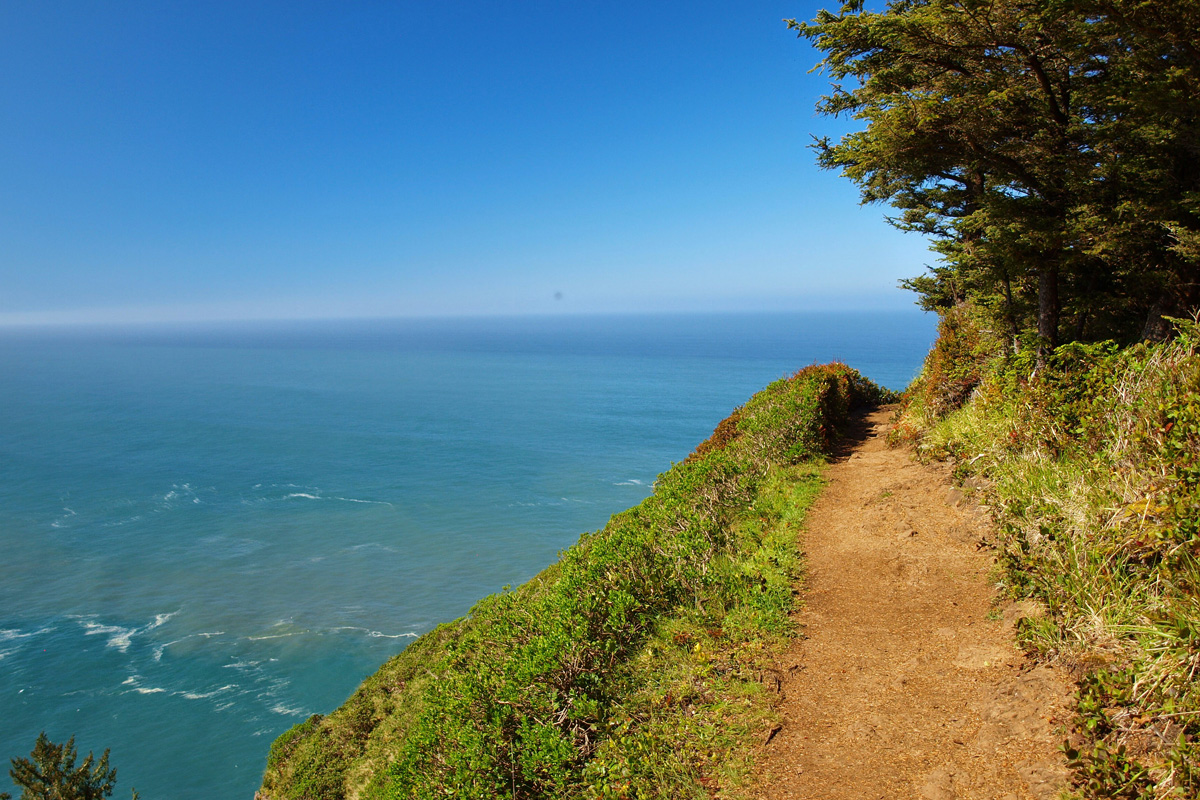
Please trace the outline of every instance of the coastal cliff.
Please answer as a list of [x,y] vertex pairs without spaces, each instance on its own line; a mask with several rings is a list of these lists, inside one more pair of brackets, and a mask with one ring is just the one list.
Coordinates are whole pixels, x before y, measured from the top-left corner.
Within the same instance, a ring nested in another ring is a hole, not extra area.
[[258,800],[411,797],[660,797],[705,794],[717,781],[738,783],[746,774],[746,743],[768,723],[772,711],[763,691],[763,672],[771,651],[790,634],[795,580],[801,568],[795,529],[820,485],[821,463],[853,409],[887,400],[890,394],[842,364],[809,367],[764,389],[726,419],[690,456],[660,476],[651,496],[564,552],[560,559],[527,584],[481,600],[465,618],[437,627],[388,662],[329,716],[316,715],[280,736],[272,746]]
[[[738,796],[750,785],[756,743],[770,742],[781,727],[778,658],[795,641],[797,594],[803,561],[796,534],[823,481],[825,459],[854,406],[875,406],[890,396],[842,364],[808,368],[768,387],[731,414],[689,457],[660,476],[653,495],[563,553],[561,560],[522,587],[483,599],[467,617],[436,628],[380,668],[341,708],[293,727],[273,744],[259,798],[511,797],[656,798]],[[1143,800],[1200,796],[1200,696],[1195,679],[1200,649],[1200,401],[1200,325],[1177,319],[1174,339],[1122,347],[1108,342],[1067,344],[1046,355],[1031,347],[1015,350],[989,326],[988,316],[965,304],[943,313],[939,338],[889,426],[892,445],[907,444],[919,460],[946,462],[961,502],[981,503],[990,531],[979,541],[994,562],[1000,593],[993,611],[1017,603],[1015,638],[1035,674],[1063,673],[1075,684],[1056,731],[1072,798],[1128,797]]]

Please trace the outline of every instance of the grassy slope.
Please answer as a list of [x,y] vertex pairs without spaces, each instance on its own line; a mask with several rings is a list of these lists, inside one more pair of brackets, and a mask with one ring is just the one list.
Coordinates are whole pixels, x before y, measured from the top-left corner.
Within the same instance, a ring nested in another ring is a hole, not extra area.
[[1110,344],[1064,346],[1040,369],[1029,356],[1009,356],[961,309],[948,313],[922,375],[910,390],[894,435],[914,440],[925,457],[954,459],[959,476],[978,488],[1001,524],[999,545],[1004,581],[1013,594],[1038,598],[1046,608],[1045,618],[1027,621],[1022,636],[1030,648],[1074,667],[1080,680],[1079,718],[1064,747],[1077,776],[1075,797],[1200,797],[1200,772],[1194,740],[1200,733],[1200,378],[1200,328],[1185,322],[1176,341],[1120,349]]
[[315,716],[282,735],[271,748],[260,798],[590,797],[605,798],[705,797],[729,793],[745,775],[748,738],[771,714],[759,678],[768,653],[787,634],[799,561],[795,528],[820,484],[820,461],[852,405],[877,403],[884,392],[843,365],[812,367],[772,384],[733,413],[691,456],[659,477],[653,495],[563,553],[560,561],[517,590],[486,597],[466,618],[441,626],[386,663],[341,707],[327,717]]

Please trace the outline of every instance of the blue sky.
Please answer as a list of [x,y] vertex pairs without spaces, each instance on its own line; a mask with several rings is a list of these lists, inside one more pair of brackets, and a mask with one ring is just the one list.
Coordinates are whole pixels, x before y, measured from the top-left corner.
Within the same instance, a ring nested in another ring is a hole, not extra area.
[[859,207],[856,189],[845,179],[818,169],[807,146],[813,134],[839,134],[853,123],[816,117],[813,107],[829,80],[809,71],[819,56],[785,28],[784,17],[811,18],[822,2],[229,2],[59,2],[8,0],[0,6],[0,84],[0,323],[294,318],[417,315],[911,307],[912,297],[894,286],[930,261],[923,239],[888,228],[882,207]]

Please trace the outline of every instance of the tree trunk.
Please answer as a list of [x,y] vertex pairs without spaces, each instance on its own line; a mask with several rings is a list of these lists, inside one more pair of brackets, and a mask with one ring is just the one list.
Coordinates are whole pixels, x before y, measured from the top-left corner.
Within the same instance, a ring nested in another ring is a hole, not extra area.
[[1012,353],[1016,354],[1019,350],[1020,333],[1010,279],[1006,269],[1002,274],[1002,283],[1004,291],[1005,301],[1006,315],[1010,330],[1009,330]]
[[1153,304],[1148,313],[1142,333],[1142,339],[1156,342],[1165,340],[1170,332],[1170,328],[1163,316],[1165,311],[1163,302],[1161,299]]
[[1058,285],[1058,271],[1056,265],[1045,268],[1038,272],[1038,313],[1037,324],[1039,340],[1038,355],[1038,364],[1043,364],[1047,355],[1058,345],[1058,318],[1059,308]]

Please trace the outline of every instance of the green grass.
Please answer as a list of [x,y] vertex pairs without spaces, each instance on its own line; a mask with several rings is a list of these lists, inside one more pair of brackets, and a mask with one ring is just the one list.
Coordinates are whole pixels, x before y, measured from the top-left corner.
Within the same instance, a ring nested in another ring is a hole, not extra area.
[[951,459],[960,478],[972,475],[998,520],[1001,581],[1011,594],[1040,599],[1047,615],[1023,623],[1022,638],[1033,651],[1074,668],[1080,677],[1078,724],[1064,748],[1076,773],[1075,797],[1167,798],[1200,796],[1200,775],[1194,742],[1200,731],[1200,360],[1196,325],[1182,322],[1178,340],[1119,349],[1110,343],[1063,346],[1040,368],[1031,357],[995,354],[981,367],[972,398],[955,410],[937,405],[936,375],[927,370],[911,389],[896,434],[914,441],[922,457]]
[[819,484],[819,465],[853,406],[878,403],[886,393],[843,365],[812,367],[772,384],[735,411],[693,454],[658,477],[652,496],[564,552],[558,562],[521,588],[482,599],[464,619],[437,628],[384,665],[341,707],[326,717],[314,717],[280,737],[271,749],[260,798],[288,798],[641,798],[729,796],[746,778],[749,741],[771,710],[758,677],[770,653],[788,633],[799,561],[795,531]]

